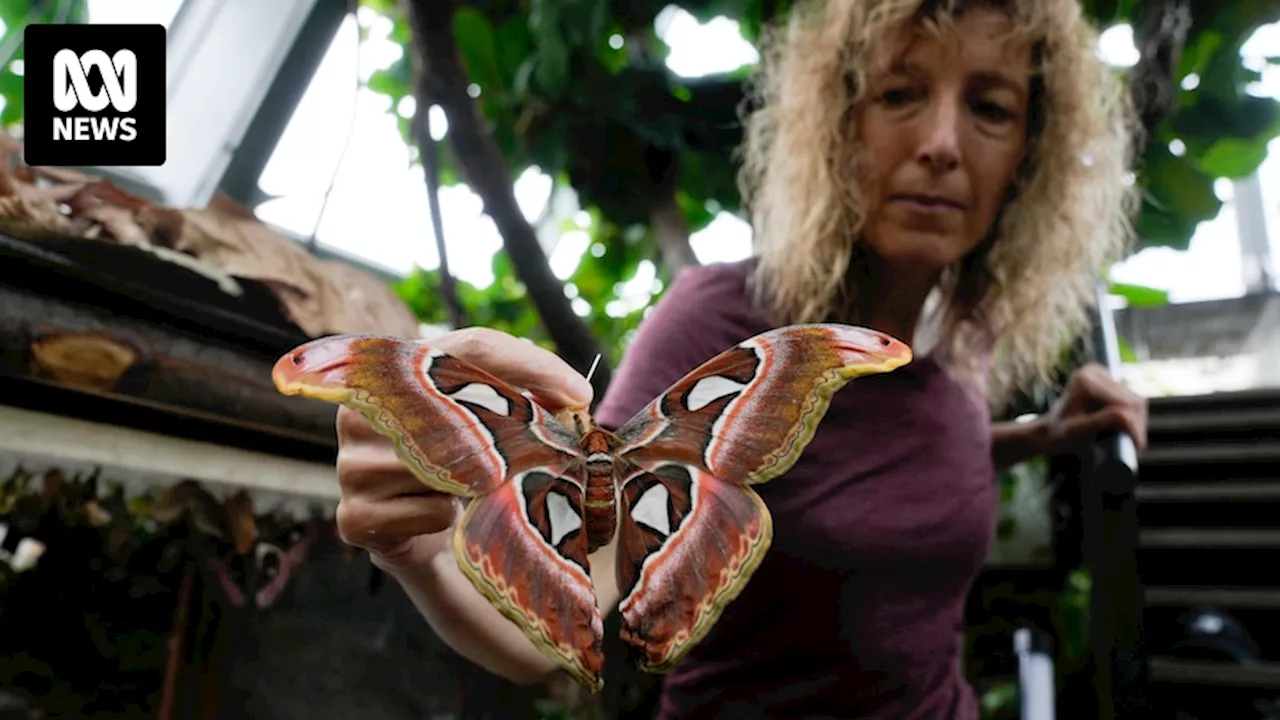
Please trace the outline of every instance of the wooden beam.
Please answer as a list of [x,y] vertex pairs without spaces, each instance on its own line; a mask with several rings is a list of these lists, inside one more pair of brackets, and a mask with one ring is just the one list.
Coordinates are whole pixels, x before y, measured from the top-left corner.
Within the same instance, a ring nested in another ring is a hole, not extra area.
[[[22,396],[6,399],[5,403],[65,414],[75,414],[60,401],[58,408],[41,401],[41,385],[61,389],[63,395],[76,394],[154,408],[157,416],[196,417],[207,423],[257,434],[266,445],[273,439],[313,447],[318,454],[336,450],[334,423],[336,408],[327,403],[279,394],[269,378],[273,357],[199,335],[197,328],[184,328],[177,317],[168,323],[120,314],[118,309],[47,296],[0,284],[0,377],[28,384],[30,390],[9,390]],[[161,430],[163,419],[146,429]]]

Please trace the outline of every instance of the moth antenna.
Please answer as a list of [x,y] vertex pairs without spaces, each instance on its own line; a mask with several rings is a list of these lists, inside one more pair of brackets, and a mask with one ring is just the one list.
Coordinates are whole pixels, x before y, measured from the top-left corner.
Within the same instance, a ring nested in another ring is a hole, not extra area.
[[601,358],[601,353],[597,353],[594,359],[586,376],[586,380],[589,382],[596,369]]

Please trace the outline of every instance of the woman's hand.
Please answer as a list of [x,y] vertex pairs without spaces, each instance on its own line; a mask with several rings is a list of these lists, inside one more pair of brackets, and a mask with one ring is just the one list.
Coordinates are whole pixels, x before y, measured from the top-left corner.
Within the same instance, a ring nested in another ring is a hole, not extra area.
[[[375,563],[384,568],[413,566],[426,562],[451,546],[451,528],[455,519],[454,497],[431,489],[414,477],[396,455],[391,441],[375,431],[360,413],[341,406],[337,416],[338,457],[336,470],[342,493],[335,520],[343,542],[369,550]],[[592,385],[556,355],[528,342],[498,331],[485,328],[466,328],[426,341],[427,344],[484,369],[502,379],[533,394],[540,404],[553,411],[566,406],[586,406],[592,399]]]
[[1063,393],[1044,417],[1046,433],[1047,454],[1070,452],[1092,441],[1099,433],[1111,430],[1120,430],[1129,434],[1139,452],[1146,448],[1148,413],[1146,399],[1127,389],[1111,376],[1103,365],[1091,363],[1080,368],[1073,373]]

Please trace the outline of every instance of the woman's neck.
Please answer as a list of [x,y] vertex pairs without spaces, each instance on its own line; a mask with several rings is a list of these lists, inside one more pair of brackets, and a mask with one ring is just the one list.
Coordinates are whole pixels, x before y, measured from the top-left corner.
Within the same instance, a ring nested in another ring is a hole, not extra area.
[[905,272],[900,268],[893,268],[874,257],[866,259],[866,274],[857,281],[858,287],[855,301],[858,307],[857,317],[862,318],[862,323],[876,330],[887,333],[912,345],[926,300],[936,284],[937,279],[935,273]]

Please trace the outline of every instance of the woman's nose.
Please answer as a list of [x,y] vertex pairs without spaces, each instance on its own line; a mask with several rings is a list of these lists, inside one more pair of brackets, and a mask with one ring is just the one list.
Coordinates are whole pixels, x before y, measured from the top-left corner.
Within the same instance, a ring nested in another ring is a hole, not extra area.
[[917,159],[938,174],[953,170],[958,166],[961,157],[959,124],[962,120],[962,106],[957,100],[940,95],[931,104],[929,110],[923,117],[918,140]]

